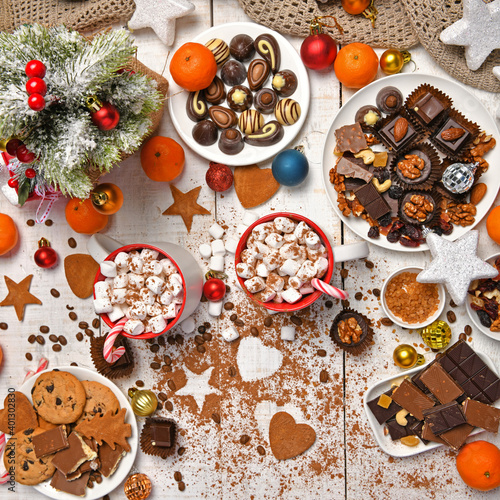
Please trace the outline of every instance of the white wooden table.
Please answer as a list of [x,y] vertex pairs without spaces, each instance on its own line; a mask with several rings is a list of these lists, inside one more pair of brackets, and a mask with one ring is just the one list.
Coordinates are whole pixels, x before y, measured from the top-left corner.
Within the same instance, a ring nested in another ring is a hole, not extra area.
[[[186,335],[184,345],[168,345],[158,352],[172,357],[175,379],[182,382],[186,369],[197,372],[215,366],[211,380],[215,394],[208,396],[201,411],[191,396],[177,396],[167,389],[159,373],[148,366],[154,357],[146,343],[133,342],[136,366],[131,377],[117,382],[123,392],[142,379],[147,387],[166,392],[174,406],[173,412],[161,411],[159,415],[175,419],[181,431],[177,443],[187,449],[184,455],[162,460],[139,453],[132,470],[147,473],[154,484],[152,498],[227,499],[402,499],[494,499],[499,491],[486,494],[473,491],[464,485],[455,469],[455,453],[441,448],[409,458],[395,459],[383,453],[375,443],[361,404],[365,389],[388,375],[402,373],[392,362],[392,352],[399,342],[415,344],[421,353],[424,347],[418,333],[392,327],[376,328],[375,343],[362,357],[352,357],[333,346],[328,336],[329,325],[341,307],[326,308],[322,298],[311,308],[295,342],[285,345],[279,338],[279,325],[290,323],[290,317],[274,316],[274,328],[264,328],[246,298],[233,287],[228,299],[235,303],[239,317],[246,321],[241,336],[247,338],[251,326],[259,327],[262,344],[278,348],[284,356],[283,366],[274,377],[244,384],[238,375],[232,378],[227,375],[228,366],[236,366],[238,341],[228,346],[217,333],[231,323],[226,312],[218,321],[208,316],[206,303],[200,305],[195,315],[197,326],[208,320],[214,337],[203,356],[195,350],[194,333]],[[55,225],[28,227],[26,221],[34,217],[37,203],[28,203],[20,210],[0,196],[0,212],[13,216],[20,231],[20,242],[14,251],[0,259],[0,273],[18,281],[34,273],[31,292],[42,300],[43,306],[27,306],[23,323],[18,322],[13,308],[0,308],[0,321],[8,322],[8,330],[0,332],[4,361],[1,369],[0,400],[10,387],[20,387],[27,367],[34,368],[41,355],[50,359],[50,368],[74,363],[91,368],[88,337],[81,343],[75,339],[80,319],[90,322],[95,317],[91,301],[76,299],[66,283],[62,261],[69,253],[86,252],[87,236],[74,234],[64,220],[65,201],[57,202],[50,216]],[[212,216],[196,216],[189,235],[180,218],[160,215],[172,202],[169,185],[150,181],[143,173],[137,153],[104,179],[120,186],[125,196],[124,208],[112,218],[104,233],[124,242],[172,241],[187,247],[207,270],[197,250],[201,242],[209,241],[207,230],[215,220],[232,232],[245,213],[233,190],[218,196],[207,187],[204,178],[209,163],[186,147],[186,168],[174,184],[184,192],[201,185],[200,203],[211,211]],[[302,213],[320,224],[334,245],[360,240],[337,218],[323,190],[321,156],[324,136],[341,105],[354,93],[341,87],[332,72],[309,72],[312,104],[305,124],[293,146],[305,141],[310,167],[309,177],[298,189],[282,187],[271,200],[253,210],[260,215],[282,209]],[[383,316],[380,303],[371,293],[389,272],[401,266],[429,262],[429,253],[404,254],[371,246],[370,260],[376,265],[371,271],[362,261],[345,264],[350,273],[342,285],[353,294],[361,290],[366,300],[351,300],[351,305],[376,321]],[[292,461],[277,462],[269,447],[266,420],[279,404],[316,429],[317,442],[306,454]],[[177,21],[175,49],[212,25],[249,20],[236,0],[194,0],[196,12]],[[169,52],[150,29],[135,32],[139,60],[161,73]],[[39,238],[48,237],[62,262],[51,271],[37,268],[32,258]],[[53,333],[66,335],[69,343],[59,353],[53,352],[48,338],[45,345],[29,344],[26,338],[46,324]],[[479,352],[488,353],[500,370],[500,344],[473,330],[471,345]],[[420,46],[411,50],[417,71],[449,78]],[[480,256],[484,257],[500,249],[487,237],[484,222],[480,223]],[[29,487],[16,485],[15,494],[0,490],[2,498],[43,498]],[[469,88],[493,114],[500,102],[499,96]],[[457,320],[452,326],[454,342],[469,320],[464,308],[456,308]],[[179,140],[166,111],[158,133]],[[181,470],[187,490],[179,492],[172,474]],[[330,381],[321,385],[318,378],[321,368],[329,371]],[[66,304],[74,307],[79,321],[70,321]],[[483,438],[500,445],[500,437],[484,433]],[[125,498],[122,487],[110,494],[112,499]],[[74,251],[67,245],[68,237],[74,237],[79,245]],[[218,427],[209,416],[216,411],[222,417]],[[245,447],[238,440],[243,433],[252,438]],[[0,299],[7,295],[3,277],[0,281]],[[302,39],[287,37],[298,51]],[[327,358],[317,357],[316,350],[321,347],[327,351]],[[62,293],[57,300],[48,291],[54,287]],[[335,270],[333,282],[341,285],[339,269]],[[262,444],[267,454],[261,457],[255,449]],[[24,359],[27,351],[34,356],[32,363]]]

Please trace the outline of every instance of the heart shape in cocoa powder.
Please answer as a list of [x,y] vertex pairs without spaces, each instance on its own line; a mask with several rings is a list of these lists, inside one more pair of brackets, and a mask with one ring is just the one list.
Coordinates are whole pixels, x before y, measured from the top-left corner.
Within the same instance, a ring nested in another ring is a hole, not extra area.
[[238,367],[241,377],[244,382],[259,380],[271,376],[281,367],[283,359],[283,354],[276,348],[264,345],[259,338],[252,337],[243,337],[238,348],[237,361]]
[[248,209],[259,205],[265,202],[273,196],[281,185],[274,179],[271,168],[263,169],[259,168],[258,165],[251,165],[249,166],[242,166],[234,168],[234,188],[240,202],[244,208]]
[[[37,416],[28,398],[23,393],[15,391],[8,394],[4,400],[4,408],[0,412],[0,431],[1,431],[7,434],[14,434],[29,428],[38,428],[38,423]],[[15,418],[11,418],[13,414]]]
[[276,459],[280,460],[284,460],[296,457],[309,449],[314,443],[316,439],[316,434],[313,428],[306,424],[297,424],[292,416],[286,412],[278,412],[272,417],[269,428],[269,438],[271,449]]

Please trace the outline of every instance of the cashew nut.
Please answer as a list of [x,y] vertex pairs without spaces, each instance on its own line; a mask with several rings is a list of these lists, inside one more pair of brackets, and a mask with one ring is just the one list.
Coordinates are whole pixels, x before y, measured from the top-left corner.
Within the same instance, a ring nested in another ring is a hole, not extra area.
[[407,425],[408,423],[407,419],[405,418],[408,414],[409,412],[403,409],[396,414],[395,419],[396,417],[396,422],[403,427]]
[[372,163],[374,161],[375,157],[375,153],[370,149],[364,149],[355,154],[354,155],[355,158],[361,158],[363,159],[363,163],[367,165]]
[[387,180],[381,184],[379,183],[378,179],[374,177],[373,179],[372,177],[372,182],[375,187],[379,193],[382,193],[386,191],[391,187],[392,183],[393,182],[389,179]]

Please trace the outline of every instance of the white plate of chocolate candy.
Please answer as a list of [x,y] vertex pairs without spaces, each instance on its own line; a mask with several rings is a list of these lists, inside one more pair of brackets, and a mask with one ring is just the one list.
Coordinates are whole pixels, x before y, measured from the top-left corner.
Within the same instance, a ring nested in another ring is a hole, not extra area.
[[[396,75],[379,79],[360,90],[342,107],[333,122],[326,136],[323,151],[323,179],[327,195],[335,211],[342,221],[354,232],[371,243],[384,248],[405,252],[416,252],[428,250],[427,243],[422,243],[417,247],[405,246],[398,242],[392,243],[382,234],[377,238],[367,237],[371,226],[362,217],[344,216],[338,207],[337,199],[339,195],[330,181],[329,174],[338,157],[333,153],[337,143],[335,131],[345,126],[354,124],[357,112],[364,106],[376,107],[376,98],[380,91],[387,87],[396,87],[402,95],[403,106],[408,96],[418,87],[425,84],[433,87],[451,98],[452,102],[452,107],[462,114],[468,120],[477,124],[481,130],[495,139],[497,144],[493,149],[485,154],[484,158],[489,164],[488,170],[481,175],[479,182],[487,185],[487,192],[476,207],[477,212],[473,223],[464,227],[455,224],[450,235],[442,235],[452,242],[476,226],[487,213],[489,209],[494,202],[500,186],[500,134],[494,119],[480,101],[462,86],[452,81],[435,76],[411,73]],[[373,146],[373,151],[387,151],[383,144]],[[468,193],[464,200],[457,203],[468,203]],[[424,136],[430,132],[424,132],[423,136],[427,144],[430,140]],[[438,151],[439,156],[442,160],[446,156]]]
[[[129,473],[135,459],[138,447],[138,431],[135,416],[129,403],[126,397],[115,384],[97,372],[81,367],[69,366],[57,367],[60,372],[68,372],[75,376],[79,381],[88,381],[97,382],[109,388],[117,398],[121,408],[126,408],[125,423],[131,425],[131,435],[127,440],[131,450],[125,454],[119,463],[114,473],[107,477],[102,477],[102,483],[94,482],[91,489],[87,487],[85,495],[83,497],[56,490],[51,484],[50,479],[39,484],[33,487],[39,492],[51,498],[58,500],[73,500],[76,498],[83,498],[86,500],[92,500],[99,499],[111,492],[121,484]],[[19,391],[23,393],[32,401],[32,390],[37,379],[42,373],[50,372],[53,368],[46,371],[36,374],[29,379],[20,387]]]
[[[223,40],[231,50],[229,59],[218,66],[217,77],[208,89],[197,94],[185,91],[172,81],[169,93],[172,97],[168,101],[170,115],[176,131],[189,147],[208,160],[234,166],[243,166],[261,162],[272,158],[290,144],[300,131],[308,112],[310,99],[310,89],[307,71],[294,47],[280,34],[263,26],[248,21],[215,26],[196,36],[192,41],[203,44],[215,39]],[[268,36],[262,53],[267,52],[270,61],[267,66],[261,62],[266,58],[254,49],[253,42],[263,36]],[[201,115],[187,111],[195,97],[204,109],[205,113]],[[283,76],[283,86],[278,91],[272,84],[276,74]],[[228,100],[234,96],[241,100],[230,104]],[[252,128],[245,132],[240,125]],[[273,50],[278,57],[272,55]]]

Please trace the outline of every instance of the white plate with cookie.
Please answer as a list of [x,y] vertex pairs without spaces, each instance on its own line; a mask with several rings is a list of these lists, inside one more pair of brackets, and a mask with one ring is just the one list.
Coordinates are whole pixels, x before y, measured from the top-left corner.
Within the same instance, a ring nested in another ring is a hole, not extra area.
[[[81,381],[92,381],[97,382],[109,388],[117,398],[121,408],[126,408],[125,423],[131,424],[131,436],[127,439],[131,449],[121,460],[115,472],[109,478],[103,477],[101,483],[94,482],[94,487],[91,489],[87,488],[85,496],[79,497],[57,490],[50,485],[50,479],[33,487],[38,491],[51,498],[58,500],[73,500],[76,498],[83,498],[86,500],[94,500],[99,499],[108,494],[120,485],[127,476],[134,462],[138,447],[138,432],[136,420],[131,407],[126,397],[115,384],[98,373],[86,368],[71,366],[56,367],[60,372],[69,372]],[[54,370],[54,368],[41,372],[28,379],[19,389],[32,403],[32,397],[31,393],[36,381],[41,374]]]

